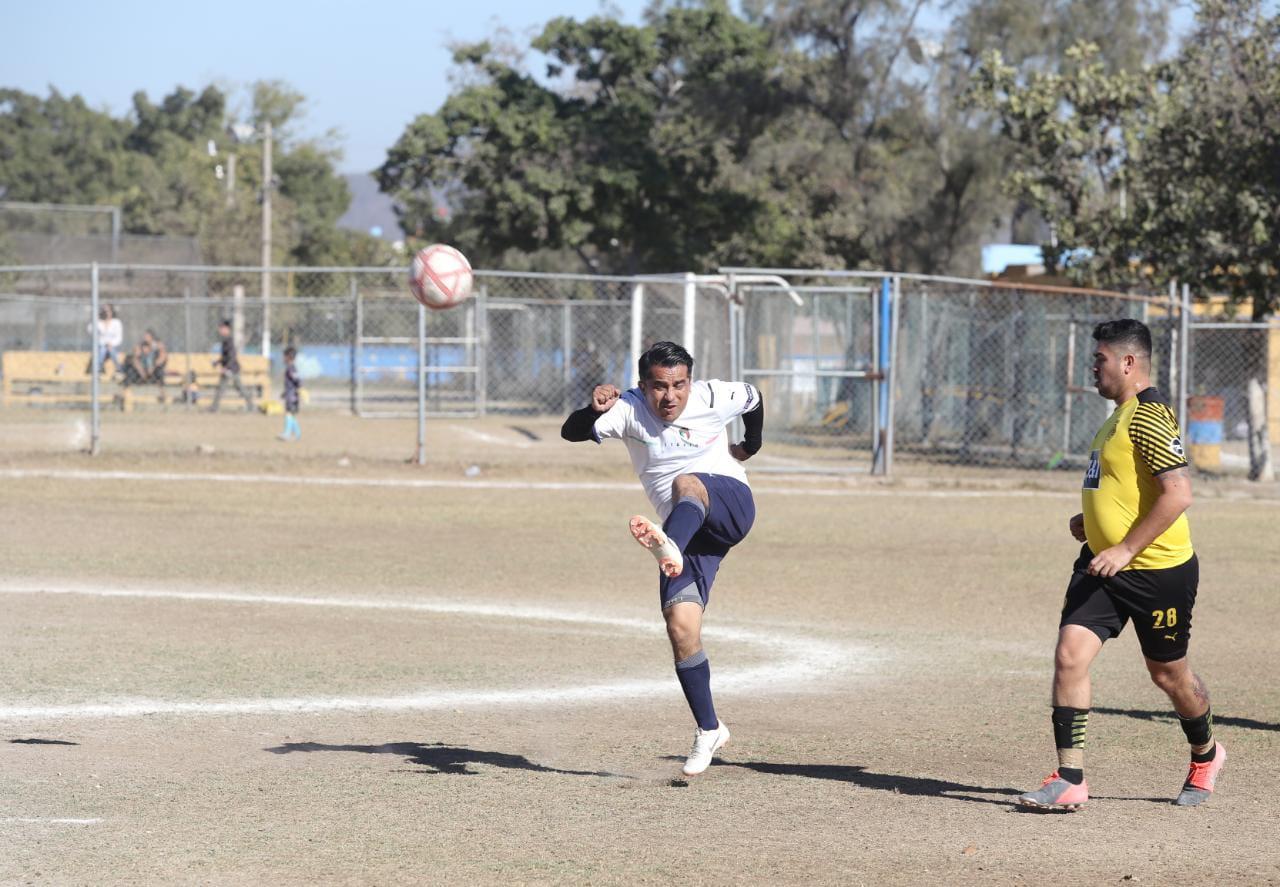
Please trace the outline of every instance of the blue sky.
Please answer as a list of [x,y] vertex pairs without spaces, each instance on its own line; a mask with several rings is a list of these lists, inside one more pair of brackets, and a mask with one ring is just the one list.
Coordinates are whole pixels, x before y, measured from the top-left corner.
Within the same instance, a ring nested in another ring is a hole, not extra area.
[[[4,14],[4,50],[0,54],[0,85],[45,96],[50,85],[65,94],[80,94],[92,105],[121,115],[131,107],[131,95],[141,88],[155,101],[180,84],[194,89],[213,82],[230,91],[258,79],[282,79],[308,97],[303,131],[313,135],[334,128],[341,130],[345,171],[369,170],[383,162],[385,151],[417,114],[437,110],[449,91],[450,42],[483,40],[503,26],[519,36],[560,14],[583,19],[601,11],[601,0],[418,2],[391,0],[358,4],[316,0],[307,3],[236,0],[219,0],[206,4],[128,0],[112,3],[45,0],[10,4]],[[644,0],[618,0],[610,5],[625,20],[639,22]]]
[[[411,2],[396,0],[366,3],[222,0],[202,6],[170,0],[121,0],[115,3],[26,0],[4,11],[5,49],[0,55],[0,84],[44,96],[51,85],[65,94],[80,94],[92,105],[121,115],[129,109],[132,94],[141,88],[156,101],[180,84],[194,89],[213,82],[241,98],[243,86],[257,79],[282,79],[308,97],[303,133],[313,135],[337,128],[344,151],[343,171],[371,170],[382,162],[385,152],[416,114],[437,110],[449,91],[450,42],[482,40],[504,27],[518,36],[533,33],[558,14],[582,19],[602,11],[602,0],[466,0],[462,2]],[[608,5],[626,21],[638,22],[646,0],[615,0]]]

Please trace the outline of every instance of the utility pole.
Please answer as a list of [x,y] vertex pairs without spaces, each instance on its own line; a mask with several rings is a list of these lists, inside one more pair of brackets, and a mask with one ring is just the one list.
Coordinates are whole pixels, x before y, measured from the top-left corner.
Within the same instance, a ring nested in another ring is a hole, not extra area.
[[229,208],[235,205],[235,186],[237,159],[237,153],[233,151],[228,154],[227,165],[226,204]]
[[264,123],[263,134],[264,143],[262,173],[262,259],[261,287],[262,309],[262,354],[269,359],[271,338],[270,327],[270,307],[271,285],[270,268],[272,264],[271,208],[272,178],[272,153],[273,149],[272,126],[269,121]]

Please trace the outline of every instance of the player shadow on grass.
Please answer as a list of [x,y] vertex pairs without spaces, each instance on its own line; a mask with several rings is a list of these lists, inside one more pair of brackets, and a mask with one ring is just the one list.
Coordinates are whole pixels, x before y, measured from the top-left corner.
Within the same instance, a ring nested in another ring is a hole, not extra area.
[[298,742],[265,749],[274,754],[301,752],[340,751],[404,756],[407,763],[421,765],[429,769],[408,771],[431,775],[477,775],[478,771],[468,768],[472,764],[574,776],[618,777],[618,774],[601,771],[583,771],[559,769],[538,764],[521,755],[485,751],[446,745],[442,743],[397,742],[378,745],[337,745],[309,742]]
[[[939,797],[971,802],[1009,806],[1013,804],[1012,798],[1021,794],[1021,790],[1010,788],[996,788],[968,785],[930,778],[912,777],[871,772],[860,766],[821,764],[779,764],[763,762],[729,762],[716,759],[712,765],[733,766],[774,775],[792,775],[848,782],[867,788],[888,791],[902,795]],[[1145,797],[1119,797],[1093,796],[1093,800],[1139,801],[1170,805],[1173,798]],[[1005,795],[1009,800],[976,797],[965,793]],[[1043,811],[1012,805],[1013,811],[1039,813]]]
[[1016,789],[983,787],[936,779],[877,773],[858,765],[776,763],[753,761],[726,761],[715,758],[712,766],[736,767],[770,775],[795,776],[852,783],[861,787],[891,792],[904,795],[942,797],[968,802],[1008,805],[1008,801],[973,796],[965,793],[1015,795],[1020,794]]
[[[1091,711],[1098,714],[1123,716],[1143,720],[1176,722],[1174,711],[1136,710],[1094,706]],[[1263,731],[1280,731],[1280,724],[1261,721],[1249,718],[1226,716],[1214,712],[1213,721],[1215,727],[1232,727]]]

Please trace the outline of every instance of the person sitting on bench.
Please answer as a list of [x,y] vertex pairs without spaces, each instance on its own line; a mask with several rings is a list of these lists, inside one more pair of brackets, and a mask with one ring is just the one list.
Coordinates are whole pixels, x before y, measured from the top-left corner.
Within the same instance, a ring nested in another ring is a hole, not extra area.
[[160,398],[163,403],[165,396],[164,386],[168,353],[166,344],[149,328],[130,356],[126,358],[124,366],[124,382],[125,386],[144,384],[155,384],[160,386]]

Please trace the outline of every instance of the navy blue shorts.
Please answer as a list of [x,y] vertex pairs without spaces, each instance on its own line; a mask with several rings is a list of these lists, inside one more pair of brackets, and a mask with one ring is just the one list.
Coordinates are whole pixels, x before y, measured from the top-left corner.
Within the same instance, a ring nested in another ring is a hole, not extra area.
[[664,610],[679,602],[696,602],[705,609],[709,601],[710,591],[721,561],[732,547],[744,539],[752,527],[755,517],[755,506],[750,487],[736,479],[718,475],[695,473],[707,490],[710,503],[705,521],[684,552],[682,573],[673,579],[663,576],[660,580],[660,602]]

